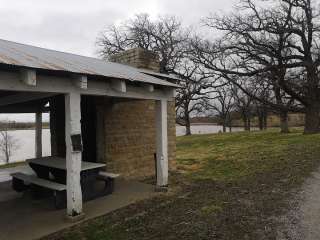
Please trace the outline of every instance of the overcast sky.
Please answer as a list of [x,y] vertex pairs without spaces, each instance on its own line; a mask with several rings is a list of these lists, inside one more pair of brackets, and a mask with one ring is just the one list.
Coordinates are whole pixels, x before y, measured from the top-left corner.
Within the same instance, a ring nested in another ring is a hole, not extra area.
[[[148,13],[153,19],[160,15],[176,15],[186,25],[195,25],[199,24],[201,18],[208,16],[211,13],[216,13],[230,10],[237,0],[130,0],[35,0],[0,0],[0,38],[47,48],[68,52],[89,56],[95,56],[96,48],[95,43],[97,35],[108,25],[121,22],[139,13]],[[33,117],[24,115],[20,116],[15,115],[8,118],[19,120],[33,120]],[[0,115],[0,118],[6,118],[7,116]]]

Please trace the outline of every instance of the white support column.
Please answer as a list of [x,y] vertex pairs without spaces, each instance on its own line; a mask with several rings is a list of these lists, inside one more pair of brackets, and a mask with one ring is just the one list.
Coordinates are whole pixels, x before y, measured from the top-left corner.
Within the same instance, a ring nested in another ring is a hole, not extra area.
[[156,103],[156,145],[157,167],[157,189],[166,188],[168,184],[168,141],[167,118],[167,101],[165,100],[157,100]]
[[82,153],[81,144],[82,146],[81,137],[81,107],[80,103],[81,99],[81,95],[78,93],[69,93],[65,95],[65,118],[66,122],[65,126],[66,140],[66,156],[67,178],[67,211],[68,217],[73,218],[77,217],[82,216],[82,194],[80,181],[81,159]]
[[35,157],[38,158],[42,157],[42,113],[40,109],[35,115]]

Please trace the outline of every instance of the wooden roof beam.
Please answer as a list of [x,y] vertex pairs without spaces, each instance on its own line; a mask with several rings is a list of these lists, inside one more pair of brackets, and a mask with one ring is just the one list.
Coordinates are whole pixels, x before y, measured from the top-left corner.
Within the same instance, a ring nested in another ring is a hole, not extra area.
[[37,77],[36,70],[30,69],[21,69],[20,71],[20,75],[21,81],[25,84],[29,86],[33,86],[33,87],[37,85]]
[[26,92],[22,92],[24,93],[20,93],[12,95],[7,96],[0,98],[0,106],[3,106],[15,104],[32,101],[35,100],[47,98],[51,97],[58,94],[52,93],[40,93]]

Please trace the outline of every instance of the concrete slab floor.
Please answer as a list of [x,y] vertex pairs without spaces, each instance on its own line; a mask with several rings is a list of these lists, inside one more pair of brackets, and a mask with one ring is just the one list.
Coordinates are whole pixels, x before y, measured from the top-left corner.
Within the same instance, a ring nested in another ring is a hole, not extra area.
[[10,175],[11,173],[20,172],[27,174],[34,174],[33,170],[27,165],[22,165],[20,166],[12,167],[8,168],[0,169],[0,182],[3,182],[10,181],[12,177]]
[[[61,230],[79,223],[73,223],[67,222],[65,218],[66,214],[66,210],[55,210],[53,207],[53,202],[49,201],[49,199],[33,200],[28,193],[22,194],[15,193],[10,186],[10,182],[0,183],[0,212],[0,240],[30,240],[39,238]],[[114,193],[110,195],[87,202],[84,205],[85,220],[91,219],[108,213],[131,204],[137,201],[155,196],[154,186],[138,182],[119,180],[117,180]]]

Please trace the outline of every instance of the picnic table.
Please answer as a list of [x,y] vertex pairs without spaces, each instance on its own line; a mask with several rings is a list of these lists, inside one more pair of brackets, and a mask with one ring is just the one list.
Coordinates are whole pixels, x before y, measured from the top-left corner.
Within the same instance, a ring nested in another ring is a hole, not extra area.
[[[62,184],[66,184],[66,174],[67,176],[66,159],[59,157],[51,157],[45,157],[30,159],[26,161],[29,165],[35,172],[38,178],[49,180],[58,183]],[[95,187],[100,171],[107,165],[100,163],[95,163],[82,161],[81,167],[80,178],[82,190],[83,198],[84,201],[90,200],[98,197],[107,194],[107,190],[103,191],[96,191]]]

